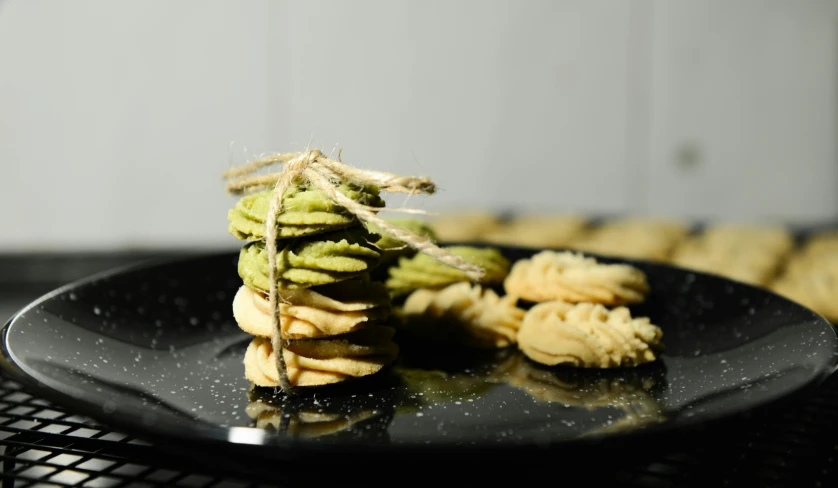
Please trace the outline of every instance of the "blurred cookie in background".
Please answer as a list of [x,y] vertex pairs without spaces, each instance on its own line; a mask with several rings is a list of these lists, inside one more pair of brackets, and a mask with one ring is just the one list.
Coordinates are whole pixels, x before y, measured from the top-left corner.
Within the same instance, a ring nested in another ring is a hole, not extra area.
[[782,258],[794,249],[794,236],[784,226],[750,225],[731,223],[723,223],[708,227],[702,235],[702,239],[710,247],[746,247],[752,249],[758,249],[777,257]]
[[677,248],[672,258],[671,264],[696,271],[714,274],[757,286],[764,286],[769,283],[779,262],[780,261],[767,254],[750,251],[746,248],[731,249],[709,246],[700,239],[690,239]]
[[484,241],[495,244],[541,248],[560,248],[566,246],[585,231],[588,225],[588,219],[580,215],[572,214],[533,214],[529,215],[521,215],[498,227],[484,236]]
[[814,236],[804,243],[800,251],[791,256],[783,272],[771,286],[772,290],[811,309],[834,323],[838,323],[838,233],[825,233]]
[[502,225],[500,217],[493,212],[482,210],[441,212],[440,215],[430,220],[430,225],[440,242],[482,242],[485,236],[494,231]]
[[675,251],[672,258],[672,264],[698,271],[712,273],[757,286],[766,286],[771,283],[794,245],[793,236],[783,227],[763,226],[748,226],[728,223],[711,226],[698,236],[684,241]]
[[674,249],[690,232],[690,226],[681,222],[660,219],[626,218],[605,223],[572,241],[569,247],[576,250],[610,256],[658,261],[668,261]]

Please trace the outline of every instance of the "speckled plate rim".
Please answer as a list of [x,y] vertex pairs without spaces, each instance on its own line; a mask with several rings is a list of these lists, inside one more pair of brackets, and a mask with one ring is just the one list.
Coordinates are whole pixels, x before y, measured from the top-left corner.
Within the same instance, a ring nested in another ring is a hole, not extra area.
[[[104,413],[101,405],[86,398],[82,392],[74,395],[40,381],[16,360],[8,339],[9,332],[21,315],[61,294],[97,281],[137,271],[195,260],[232,255],[232,251],[201,252],[190,256],[171,258],[153,258],[129,265],[113,268],[64,285],[38,298],[14,314],[0,330],[0,367],[9,377],[34,393],[112,428],[151,442],[160,442],[167,446],[199,446],[293,459],[304,459],[312,455],[334,453],[346,454],[346,446],[323,443],[303,443],[271,434],[253,435],[260,429],[245,427],[224,427],[196,422],[196,426],[176,431],[156,425],[143,425],[139,422],[126,420],[129,416],[110,416]],[[509,452],[542,451],[553,448],[579,448],[600,446],[604,443],[618,443],[685,431],[719,422],[780,401],[791,400],[819,386],[832,374],[838,371],[838,331],[828,320],[803,306],[765,289],[759,289],[760,293],[769,294],[817,317],[828,334],[828,340],[833,351],[831,360],[823,361],[824,366],[791,389],[768,396],[756,405],[742,405],[699,416],[679,419],[680,425],[675,426],[666,422],[647,425],[631,430],[602,433],[554,442],[520,440],[500,446],[490,444],[475,446],[441,442],[428,445],[421,443],[402,443],[395,445],[381,445],[373,444],[353,446],[354,456],[437,452]],[[639,264],[712,277],[733,283],[730,279],[710,273],[705,273],[656,262],[585,253],[586,256],[613,263]],[[523,250],[532,252],[539,249],[517,246],[492,246],[503,250]],[[487,244],[466,243],[470,245],[487,246]],[[740,286],[753,286],[736,282]]]

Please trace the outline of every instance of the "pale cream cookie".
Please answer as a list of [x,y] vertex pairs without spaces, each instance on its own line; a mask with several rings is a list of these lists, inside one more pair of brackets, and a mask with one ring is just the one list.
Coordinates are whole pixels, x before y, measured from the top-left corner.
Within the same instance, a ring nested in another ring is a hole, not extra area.
[[[290,339],[318,338],[347,333],[384,321],[388,318],[391,310],[389,295],[383,283],[366,280],[350,280],[315,288],[287,290],[280,290],[281,299],[288,302],[279,304],[283,338]],[[272,338],[273,332],[270,317],[270,304],[266,296],[243,285],[234,297],[233,304],[233,315],[240,328],[251,335]]]
[[566,364],[578,367],[601,368],[630,367],[656,360],[655,349],[661,346],[662,330],[651,324],[648,318],[632,318],[628,308],[620,307],[610,311],[602,306],[589,303],[572,304],[559,301],[538,304],[527,312],[518,335],[518,344],[521,351],[534,361],[547,365]]
[[437,321],[440,327],[449,327],[465,332],[459,339],[469,345],[482,348],[496,348],[505,347],[515,343],[517,333],[525,312],[516,306],[516,297],[509,296],[499,297],[493,290],[465,282],[459,282],[437,291],[424,289],[415,291],[406,299],[402,311],[408,321],[419,323],[418,327],[422,327],[425,321]]
[[[373,348],[373,354],[349,357],[312,358],[299,355],[287,348],[282,351],[290,384],[295,387],[317,386],[337,383],[355,377],[360,377],[374,374],[395,360],[397,350],[388,345],[383,349]],[[257,386],[268,387],[280,387],[280,382],[275,355],[270,339],[256,337],[249,345],[244,357],[245,376]]]
[[568,252],[542,251],[531,258],[516,261],[504,283],[507,294],[532,302],[559,300],[571,302],[591,302],[612,305],[617,305],[642,302],[649,290],[647,279],[644,273],[638,269],[625,264],[604,264],[578,253]]

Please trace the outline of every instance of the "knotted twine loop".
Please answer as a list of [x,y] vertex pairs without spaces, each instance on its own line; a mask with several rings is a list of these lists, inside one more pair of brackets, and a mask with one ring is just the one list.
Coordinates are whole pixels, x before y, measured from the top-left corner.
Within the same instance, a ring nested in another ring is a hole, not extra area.
[[[437,188],[430,179],[422,177],[406,177],[385,172],[357,169],[326,157],[318,150],[308,150],[303,152],[275,155],[260,159],[243,166],[226,171],[223,176],[228,180],[227,191],[235,194],[250,193],[274,187],[266,220],[266,248],[268,255],[270,288],[269,301],[273,333],[272,346],[276,355],[281,389],[287,392],[292,392],[283,353],[288,343],[282,338],[276,263],[278,223],[277,218],[282,208],[282,197],[295,180],[306,181],[323,192],[333,201],[357,217],[360,221],[376,225],[381,233],[387,234],[442,263],[461,271],[477,282],[484,276],[484,270],[442,249],[428,239],[391,224],[376,215],[380,209],[358,203],[340,192],[333,182],[346,181],[360,186],[373,185],[392,193],[416,193],[433,194]],[[283,165],[283,171],[267,175],[249,176],[258,170],[278,163]]]

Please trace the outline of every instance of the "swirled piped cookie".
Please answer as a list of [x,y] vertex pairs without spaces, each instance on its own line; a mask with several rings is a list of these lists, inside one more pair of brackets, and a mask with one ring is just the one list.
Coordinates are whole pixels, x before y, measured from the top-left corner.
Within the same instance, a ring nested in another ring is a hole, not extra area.
[[[324,192],[304,184],[299,184],[291,187],[283,194],[282,209],[277,218],[278,228],[278,238],[289,238],[313,235],[359,224],[357,218],[342,207],[331,201]],[[269,209],[272,191],[265,191],[244,196],[228,213],[229,232],[239,240],[259,240],[265,237],[265,222]],[[336,187],[339,192],[361,204],[373,207],[384,207],[384,202],[379,195],[379,188],[370,186],[362,187],[348,183],[342,183]]]
[[637,268],[624,264],[604,264],[578,253],[568,252],[543,251],[527,259],[519,260],[513,266],[503,285],[507,293],[532,302],[540,302],[558,300],[569,302],[589,302],[610,305],[618,305],[642,302],[649,290],[645,274]]
[[415,324],[416,328],[428,327],[431,334],[436,329],[427,322],[435,322],[437,327],[450,329],[441,333],[473,347],[486,348],[496,348],[505,347],[515,343],[517,333],[526,312],[516,306],[516,298],[511,296],[500,297],[492,290],[465,282],[460,282],[439,290],[420,289],[413,292],[405,301],[402,312],[408,324]]
[[[276,257],[277,275],[282,289],[303,288],[339,282],[367,272],[378,264],[381,254],[369,242],[370,238],[376,236],[367,232],[365,228],[361,226],[317,236],[317,240],[296,239],[288,241],[281,241]],[[270,288],[268,256],[263,242],[251,242],[242,248],[238,262],[238,273],[247,287],[267,292]]]
[[[280,320],[283,338],[290,339],[317,338],[347,333],[375,325],[387,319],[390,313],[391,305],[389,295],[383,283],[370,281],[367,274],[361,277],[315,288],[284,290],[280,290]],[[233,300],[233,315],[240,328],[251,335],[268,338],[272,337],[273,333],[270,317],[270,306],[267,296],[242,285]]]
[[578,367],[595,368],[608,368],[634,366],[656,360],[655,350],[661,347],[662,330],[651,324],[648,318],[632,318],[628,308],[620,307],[610,311],[601,305],[586,303],[572,304],[559,301],[538,304],[528,311],[524,318],[517,338],[520,350],[532,360],[547,365],[565,364]]
[[[421,288],[438,289],[457,282],[467,282],[472,280],[464,273],[454,268],[441,263],[426,254],[418,254],[410,258],[400,258],[397,266],[389,268],[389,277],[386,284],[394,295],[406,294]],[[482,267],[485,272],[481,284],[493,284],[502,282],[509,272],[510,262],[495,248],[481,248],[465,246],[448,246],[444,249],[470,263]]]
[[[374,374],[394,361],[398,353],[398,347],[392,340],[393,329],[381,326],[374,329],[372,333],[366,330],[326,339],[292,341],[282,350],[290,385],[297,387],[326,385],[340,382],[355,377],[360,377]],[[244,357],[245,376],[257,386],[268,387],[280,387],[280,381],[275,354],[270,339],[256,336],[248,347]]]

